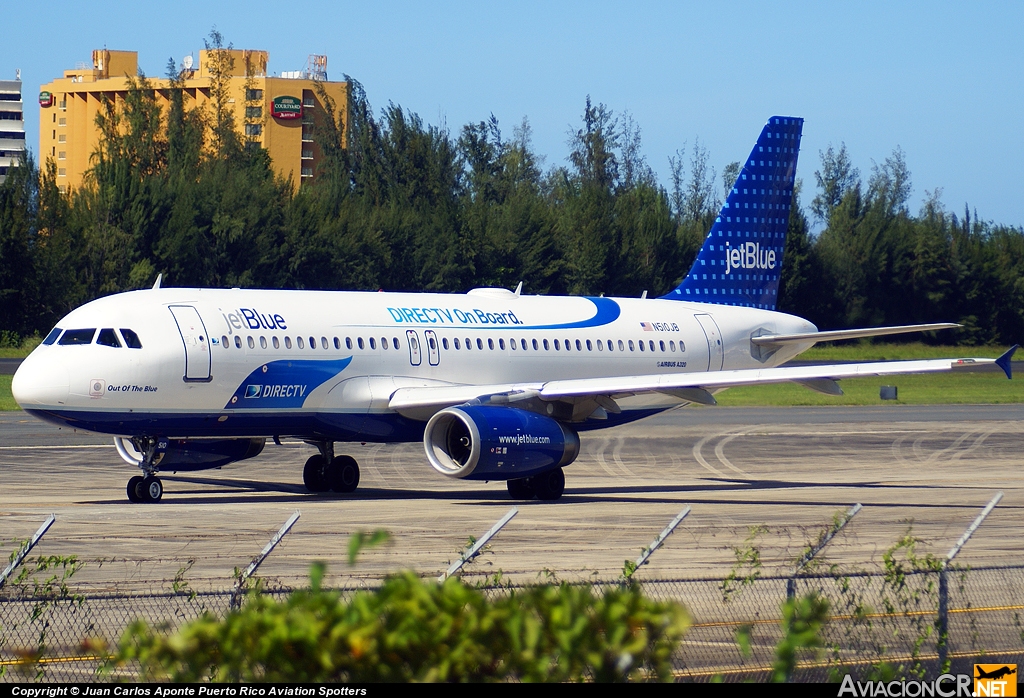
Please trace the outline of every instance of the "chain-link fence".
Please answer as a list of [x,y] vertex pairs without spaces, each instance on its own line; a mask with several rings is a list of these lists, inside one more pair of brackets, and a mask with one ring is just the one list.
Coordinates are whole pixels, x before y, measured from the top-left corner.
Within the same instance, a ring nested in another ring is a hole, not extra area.
[[[848,672],[858,676],[936,676],[941,643],[937,570],[893,570],[886,573],[818,574],[797,577],[795,587],[797,598],[813,591],[829,601],[829,618],[821,633],[821,652],[803,655],[796,678],[811,680],[835,679]],[[24,589],[7,588],[0,597],[0,660],[4,681],[46,680],[65,681],[103,680],[97,672],[103,647],[114,647],[132,621],[142,620],[170,631],[206,613],[227,614],[232,602],[232,592],[127,594],[26,593]],[[765,680],[770,677],[777,644],[782,636],[781,607],[787,596],[788,578],[751,575],[743,579],[638,580],[646,594],[655,599],[679,601],[690,610],[694,622],[681,644],[675,662],[680,680]],[[949,570],[948,633],[946,650],[954,671],[970,672],[974,660],[1024,663],[1024,566]],[[263,592],[283,599],[288,590]],[[507,593],[509,587],[494,587],[489,593]],[[621,582],[597,582],[597,588]]]

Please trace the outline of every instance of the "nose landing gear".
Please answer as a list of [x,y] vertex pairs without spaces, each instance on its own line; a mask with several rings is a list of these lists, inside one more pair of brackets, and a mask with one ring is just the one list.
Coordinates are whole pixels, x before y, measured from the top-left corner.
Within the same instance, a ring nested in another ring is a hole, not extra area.
[[167,447],[166,440],[161,440],[151,437],[137,437],[132,439],[132,445],[137,452],[143,454],[141,458],[133,457],[127,450],[121,438],[115,438],[115,444],[121,457],[138,466],[143,472],[145,477],[135,476],[130,479],[127,485],[126,492],[129,501],[135,503],[154,503],[162,500],[163,490],[162,481],[156,476],[157,464],[163,455],[163,449]]
[[321,453],[313,456],[306,461],[303,471],[303,480],[306,487],[310,492],[317,493],[331,491],[342,493],[350,493],[357,489],[360,477],[359,467],[355,459],[346,455],[334,456],[333,442],[315,442]]

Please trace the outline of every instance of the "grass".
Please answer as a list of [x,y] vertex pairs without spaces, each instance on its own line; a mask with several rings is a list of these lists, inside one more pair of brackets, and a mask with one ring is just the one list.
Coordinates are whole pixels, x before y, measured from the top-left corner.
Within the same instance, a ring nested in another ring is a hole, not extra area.
[[[1024,402],[1024,375],[1010,381],[1000,371],[982,373],[960,372],[862,378],[839,381],[845,393],[842,398],[822,395],[800,385],[790,383],[732,388],[715,396],[721,406],[834,406],[900,404],[996,404]],[[1006,350],[1001,347],[934,347],[921,344],[882,345],[866,344],[816,346],[802,355],[800,359],[826,361],[861,361],[964,357],[995,358]],[[11,394],[11,375],[0,375],[0,411],[19,410]],[[899,401],[883,401],[878,397],[881,385],[896,385],[898,390]],[[19,350],[0,350],[0,357],[7,357],[2,352]]]
[[14,400],[12,395],[11,386],[13,376],[9,375],[0,375],[0,411],[11,411],[20,409]]

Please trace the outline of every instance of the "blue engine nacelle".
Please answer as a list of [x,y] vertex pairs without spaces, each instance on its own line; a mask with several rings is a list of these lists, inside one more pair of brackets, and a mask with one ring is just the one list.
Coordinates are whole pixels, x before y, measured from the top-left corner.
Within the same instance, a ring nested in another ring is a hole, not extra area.
[[546,416],[510,407],[478,406],[461,406],[447,408],[437,413],[429,420],[424,433],[425,452],[430,463],[438,472],[450,477],[479,480],[506,480],[529,477],[573,462],[579,454],[580,442],[575,431]]
[[163,455],[156,460],[155,464],[163,471],[194,471],[215,468],[234,462],[254,457],[261,453],[265,444],[265,439],[261,438],[247,439],[196,440],[168,439],[166,447],[162,444],[158,444],[158,452],[163,450]]

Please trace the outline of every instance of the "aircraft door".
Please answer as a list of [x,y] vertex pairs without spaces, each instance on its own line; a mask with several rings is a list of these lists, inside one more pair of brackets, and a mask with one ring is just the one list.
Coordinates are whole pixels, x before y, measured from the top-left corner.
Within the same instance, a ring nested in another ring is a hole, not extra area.
[[212,380],[211,371],[211,354],[209,350],[209,338],[203,322],[196,309],[192,306],[168,306],[176,323],[183,341],[185,352],[185,372],[182,380],[189,382],[208,382]]
[[425,330],[425,335],[428,353],[428,361],[431,366],[437,366],[439,363],[439,347],[435,332],[432,330]]
[[407,339],[409,347],[411,365],[416,366],[421,365],[422,358],[419,338],[417,332],[413,330],[407,330]]
[[724,346],[721,333],[717,325],[710,314],[695,314],[694,316],[701,326],[707,338],[709,351],[709,356],[708,371],[716,370],[714,371],[722,370],[724,361]]

